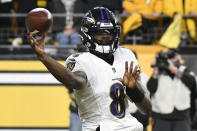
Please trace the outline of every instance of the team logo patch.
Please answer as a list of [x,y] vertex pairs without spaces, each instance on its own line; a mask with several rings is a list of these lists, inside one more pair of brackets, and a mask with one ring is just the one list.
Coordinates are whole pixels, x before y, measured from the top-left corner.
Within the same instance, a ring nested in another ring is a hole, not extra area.
[[67,65],[67,69],[69,69],[71,71],[74,69],[75,65],[76,62],[69,62]]
[[67,66],[67,70],[68,68],[71,72],[74,68],[76,63],[75,59],[71,59],[67,60],[69,61],[66,66]]
[[114,68],[112,68],[113,73],[116,73],[116,69]]
[[94,18],[90,17],[85,17],[83,20],[83,21],[85,24],[90,25],[95,24],[95,22]]

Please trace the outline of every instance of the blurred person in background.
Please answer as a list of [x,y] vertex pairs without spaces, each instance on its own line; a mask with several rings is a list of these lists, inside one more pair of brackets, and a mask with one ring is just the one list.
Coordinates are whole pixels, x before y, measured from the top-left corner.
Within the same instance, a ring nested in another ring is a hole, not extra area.
[[70,26],[66,26],[64,29],[64,31],[59,33],[56,35],[56,39],[59,44],[57,45],[61,46],[74,45],[75,45],[75,46],[81,43],[82,42],[79,34],[74,28]]
[[72,45],[76,45],[81,43],[82,42],[79,34],[76,30],[74,26],[73,28],[73,14],[72,16],[73,12],[74,6],[76,0],[62,0],[62,2],[64,5],[64,7],[66,11],[66,21],[63,31],[58,33],[56,36],[56,39],[60,46]]
[[154,69],[153,73],[147,84],[147,87],[150,92],[151,96],[151,100],[153,107],[152,115],[153,121],[153,131],[191,131],[191,123],[194,116],[195,110],[195,100],[197,96],[196,93],[196,82],[195,78],[186,66],[182,64],[182,59],[177,49],[171,49],[166,52],[160,51],[151,65]]
[[[157,32],[158,28],[158,15],[159,17],[161,13],[163,8],[162,9],[163,0],[125,0],[123,1],[123,5],[125,12],[125,13],[130,15],[123,23],[123,36],[126,41],[127,41],[128,38],[127,37],[135,35],[142,38],[136,39],[138,39],[137,42],[133,43],[134,44],[149,44],[149,45],[156,41]],[[133,41],[129,42],[130,43]]]
[[[135,117],[138,121],[142,123],[144,128],[144,129],[142,130],[147,131],[147,127],[149,123],[149,115],[142,114],[138,109],[134,103],[129,102],[128,105],[129,103],[129,108],[128,110],[130,111],[131,115]],[[142,84],[142,90],[147,93],[145,93],[147,96],[147,98],[150,98],[150,94],[148,90],[146,84],[147,86],[147,81],[149,80],[149,76],[142,72],[140,72],[140,77]],[[136,59],[138,59],[137,54],[135,51],[133,51],[136,57]]]
[[[52,13],[59,13],[66,14],[66,9],[64,3],[63,4],[62,0],[48,0],[48,10]],[[53,26],[51,32],[51,33],[55,34],[61,32],[62,32],[63,29],[66,25],[66,17],[62,16],[63,17],[53,17]],[[54,40],[56,36],[53,36],[53,38]]]
[[179,15],[188,15],[192,17],[187,17],[182,19],[182,39],[181,43],[182,45],[193,44],[197,41],[196,27],[197,27],[195,23],[194,18],[197,17],[197,0],[163,0],[163,14],[168,16],[170,19],[164,23],[164,27],[165,25],[169,25],[170,22],[171,24],[172,19],[173,19],[177,17]]

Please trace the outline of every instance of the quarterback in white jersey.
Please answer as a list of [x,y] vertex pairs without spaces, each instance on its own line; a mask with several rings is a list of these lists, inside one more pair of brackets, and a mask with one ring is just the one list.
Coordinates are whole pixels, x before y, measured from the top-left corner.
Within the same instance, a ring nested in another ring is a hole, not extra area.
[[[138,65],[137,61],[133,53],[128,49],[121,47],[119,47],[114,54],[114,61],[112,65],[108,64],[107,62],[100,58],[88,52],[86,53],[76,54],[72,55],[66,60],[66,64],[68,68],[72,68],[71,70],[74,72],[78,71],[82,71],[86,73],[88,81],[87,87],[82,90],[75,90],[75,95],[79,110],[79,113],[82,121],[85,125],[84,126],[85,129],[86,124],[92,124],[92,131],[95,130],[98,125],[100,125],[100,129],[106,129],[109,131],[117,130],[126,131],[131,131],[131,129],[135,129],[137,131],[142,128],[141,124],[127,112],[127,105],[128,99],[125,95],[124,87],[118,79],[124,77],[125,67],[125,61],[129,62],[134,61],[134,65]],[[100,124],[107,120],[112,122],[105,124],[104,125]],[[116,122],[116,125],[112,124]]]
[[104,7],[96,7],[87,12],[82,20],[81,35],[83,43],[89,50],[89,52],[71,55],[66,61],[66,68],[47,55],[44,51],[44,34],[40,40],[35,40],[32,36],[31,32],[28,32],[28,39],[33,49],[42,63],[44,64],[53,76],[65,85],[75,89],[75,95],[79,110],[80,117],[82,121],[82,130],[85,131],[142,131],[143,129],[142,124],[138,122],[135,118],[131,116],[127,110],[128,106],[128,100],[132,100],[136,105],[143,113],[151,113],[151,104],[142,91],[141,92],[140,82],[138,82],[139,72],[138,63],[132,51],[125,48],[119,47],[120,31],[120,26],[115,16],[111,11]]

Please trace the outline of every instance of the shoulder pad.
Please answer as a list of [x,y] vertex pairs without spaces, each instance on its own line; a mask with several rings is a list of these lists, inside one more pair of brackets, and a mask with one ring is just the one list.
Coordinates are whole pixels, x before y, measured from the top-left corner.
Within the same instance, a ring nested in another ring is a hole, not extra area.
[[80,53],[76,53],[71,56],[73,57],[77,57],[81,54]]

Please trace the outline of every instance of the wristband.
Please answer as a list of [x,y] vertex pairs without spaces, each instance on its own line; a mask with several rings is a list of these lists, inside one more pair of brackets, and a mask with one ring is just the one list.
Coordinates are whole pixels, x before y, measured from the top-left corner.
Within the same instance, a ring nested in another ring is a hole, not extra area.
[[138,87],[133,87],[135,88],[131,89],[127,87],[126,90],[126,92],[129,97],[132,101],[137,103],[142,101],[144,99],[145,95],[140,91]]

